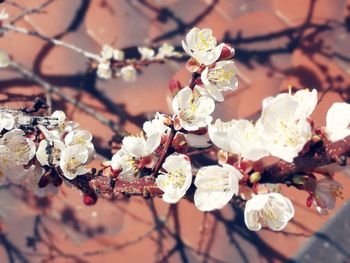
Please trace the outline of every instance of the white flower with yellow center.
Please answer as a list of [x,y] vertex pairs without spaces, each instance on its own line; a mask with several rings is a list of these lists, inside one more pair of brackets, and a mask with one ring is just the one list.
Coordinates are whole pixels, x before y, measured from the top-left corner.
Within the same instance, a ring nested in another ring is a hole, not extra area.
[[261,194],[253,195],[251,199],[247,201],[245,206],[244,217],[246,225],[250,230],[257,231],[261,229],[264,224],[274,231],[280,231],[287,225],[288,221],[292,219],[294,215],[294,208],[290,200],[282,195],[278,193],[267,193],[265,194]]
[[111,65],[110,66],[110,61],[104,61],[99,63],[97,69],[97,73],[96,71],[97,76],[103,79],[107,79],[111,78],[112,74]]
[[71,180],[77,177],[77,176],[85,174],[89,172],[89,170],[84,166],[89,158],[89,154],[87,148],[81,145],[74,145],[66,148],[62,153],[60,161],[60,167],[65,177]]
[[146,121],[143,125],[143,129],[147,137],[148,137],[152,134],[157,133],[161,136],[167,135],[169,133],[170,129],[170,127],[166,125],[165,124],[166,117],[164,115],[157,112],[152,120],[148,121]]
[[346,103],[340,103],[338,102],[333,104],[330,108],[327,113],[326,120],[326,131],[328,139],[333,142],[344,139],[346,137],[350,135],[350,104]]
[[15,123],[15,119],[13,115],[9,113],[5,112],[1,112],[0,115],[0,132],[5,129],[5,130],[9,130],[13,129]]
[[187,33],[186,38],[186,42],[182,40],[182,45],[185,52],[190,56],[196,60],[199,64],[203,64],[207,66],[212,64],[217,61],[220,56],[222,49],[225,44],[221,44],[217,46],[217,42],[216,38],[212,34],[212,30],[207,28],[203,29],[193,28]]
[[175,51],[175,47],[166,43],[165,43],[160,47],[159,47],[158,51],[157,58],[163,59],[168,57],[177,56],[179,55],[178,52]]
[[113,54],[114,50],[112,46],[108,45],[103,45],[102,47],[101,54],[100,52],[103,61],[110,60],[113,56]]
[[197,188],[194,195],[194,202],[197,208],[202,211],[209,211],[222,208],[232,199],[233,195],[238,195],[239,187],[239,181],[242,177],[242,175],[237,169],[230,165],[223,164],[223,166],[213,165],[200,168],[195,178],[195,182],[194,183]]
[[120,75],[121,75],[124,81],[128,82],[132,82],[136,80],[136,75],[137,73],[135,67],[131,65],[130,65],[123,67],[120,71]]
[[204,92],[211,96],[214,100],[223,102],[224,98],[222,94],[223,91],[231,91],[237,89],[238,81],[236,77],[237,71],[233,61],[220,61],[216,63],[215,62],[215,66],[210,68],[208,67],[202,72],[201,77],[204,87]]
[[58,139],[62,138],[62,137],[65,133],[70,132],[79,127],[79,124],[75,122],[71,121],[66,121],[66,116],[64,112],[62,111],[55,111],[50,117],[56,119],[54,123],[56,126],[54,129],[50,130],[50,134],[57,138]]
[[303,148],[307,142],[311,139],[312,133],[311,126],[307,119],[305,108],[306,103],[302,103],[288,94],[282,94],[274,98],[268,98],[263,101],[263,109],[261,118],[257,122],[256,126],[264,142],[265,148],[271,155],[282,159],[288,162],[292,162],[293,160]]
[[65,150],[66,146],[63,142],[57,139],[53,139],[51,142],[45,139],[41,141],[40,142],[36,153],[36,157],[39,162],[42,166],[53,164],[54,165],[59,165],[62,153]]
[[35,143],[31,140],[25,137],[25,132],[19,129],[14,129],[4,134],[0,141],[0,144],[7,146],[11,150],[14,161],[18,163],[19,164],[28,164],[29,161],[32,160],[35,155],[36,150]]
[[114,49],[113,52],[113,59],[117,61],[123,61],[125,59],[125,55],[124,51],[118,49]]
[[189,87],[185,87],[179,91],[172,101],[172,107],[173,111],[178,117],[182,128],[189,131],[194,131],[199,129],[199,128],[207,126],[212,120],[211,113],[215,110],[215,105],[214,100],[206,96],[202,96],[193,93]]
[[127,181],[131,181],[137,178],[140,167],[139,165],[141,161],[142,161],[140,157],[136,157],[128,152],[122,148],[118,152],[113,155],[111,162],[111,167],[113,171],[118,171],[118,177],[122,179]]
[[219,119],[213,124],[209,125],[208,130],[209,136],[212,142],[217,146],[223,150],[231,153],[236,154],[248,160],[255,161],[259,160],[263,157],[268,155],[268,153],[265,149],[261,138],[256,128],[253,123],[247,120],[234,120],[227,122],[223,122]]
[[152,133],[147,137],[145,138],[142,133],[140,136],[128,136],[124,138],[122,142],[123,144],[123,149],[125,150],[132,155],[136,157],[144,157],[148,156],[154,152],[158,147],[160,145],[161,139],[160,133],[154,132],[156,133]]
[[315,187],[314,194],[314,198],[317,206],[318,206],[323,209],[334,209],[335,205],[336,199],[339,198],[343,199],[343,186],[338,182],[332,179],[324,178],[325,179],[318,180]]
[[93,143],[91,142],[92,138],[92,134],[88,131],[84,130],[77,129],[79,130],[74,130],[70,132],[66,135],[64,140],[66,145],[69,146],[77,145],[81,145],[87,148],[89,152],[89,158],[90,156],[91,158],[95,151]]
[[163,200],[168,203],[177,203],[186,193],[190,186],[192,181],[192,177],[191,164],[187,156],[183,155],[178,155],[174,154],[169,156],[168,156],[162,166],[165,171],[160,173],[157,178],[156,181],[157,186],[164,192],[163,196]]
[[146,47],[138,47],[138,51],[141,55],[141,60],[152,60],[154,58],[155,52],[153,49]]

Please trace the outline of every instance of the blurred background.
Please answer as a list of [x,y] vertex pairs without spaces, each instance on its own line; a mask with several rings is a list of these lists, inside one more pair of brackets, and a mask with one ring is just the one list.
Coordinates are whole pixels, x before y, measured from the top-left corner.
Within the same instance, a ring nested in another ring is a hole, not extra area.
[[[223,119],[244,118],[257,119],[263,98],[287,90],[290,85],[296,90],[302,88],[318,89],[320,102],[313,115],[316,125],[324,125],[327,110],[334,101],[350,101],[350,1],[340,0],[93,0],[30,0],[5,0],[0,6],[10,14],[10,18],[22,13],[24,8],[31,9],[46,3],[41,11],[31,13],[17,21],[16,25],[62,40],[94,53],[99,53],[103,44],[109,44],[126,52],[127,57],[137,56],[137,46],[159,47],[163,43],[172,44],[181,52],[181,40],[192,27],[211,28],[219,42],[231,43],[236,51],[235,62],[240,72],[239,87],[235,92],[227,94],[225,102],[217,105],[214,117]],[[111,201],[100,199],[96,205],[91,207],[84,206],[80,193],[64,186],[56,198],[37,198],[21,188],[10,186],[0,188],[0,262],[151,262],[349,262],[350,230],[349,177],[337,173],[337,179],[344,185],[344,199],[337,202],[337,208],[326,216],[320,216],[314,208],[307,208],[305,202],[308,194],[292,189],[284,189],[284,193],[293,200],[296,210],[296,216],[282,232],[277,233],[266,230],[251,232],[245,228],[241,209],[228,205],[222,210],[206,214],[199,211],[190,203],[184,200],[176,206],[170,206],[162,201],[134,198]],[[174,78],[186,85],[191,77],[184,67],[186,59],[170,60],[163,64],[154,64],[143,67],[135,82],[128,83],[120,79],[100,80],[89,69],[88,61],[83,55],[32,36],[11,32],[0,35],[0,49],[7,51],[16,62],[21,64],[58,89],[60,93],[85,105],[104,118],[120,124],[129,132],[137,132],[145,121],[157,111],[169,113],[169,81]],[[1,69],[0,74],[0,107],[18,107],[30,106],[36,97],[46,98],[45,89],[10,69]],[[101,157],[111,158],[109,141],[115,133],[98,119],[57,94],[51,95],[54,110],[64,110],[69,118],[80,123],[81,127],[93,133],[95,146]]]

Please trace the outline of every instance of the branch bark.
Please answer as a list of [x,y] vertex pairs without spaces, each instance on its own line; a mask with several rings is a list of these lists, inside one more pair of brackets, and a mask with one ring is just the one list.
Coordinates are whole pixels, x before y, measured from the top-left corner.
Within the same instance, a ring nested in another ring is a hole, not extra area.
[[[350,135],[342,140],[333,143],[321,141],[313,145],[307,153],[294,159],[294,163],[289,163],[284,161],[280,161],[263,169],[261,183],[285,183],[290,180],[295,175],[315,170],[317,168],[326,165],[334,163],[342,156],[349,156],[350,150]],[[157,186],[153,176],[147,176],[131,182],[127,182],[117,179],[111,185],[111,179],[106,176],[98,176],[90,180],[89,185],[95,192],[100,193],[107,198],[112,198],[124,193],[129,196],[160,197],[163,193]],[[192,195],[194,191],[190,189],[187,193],[191,193],[184,198],[192,200]]]

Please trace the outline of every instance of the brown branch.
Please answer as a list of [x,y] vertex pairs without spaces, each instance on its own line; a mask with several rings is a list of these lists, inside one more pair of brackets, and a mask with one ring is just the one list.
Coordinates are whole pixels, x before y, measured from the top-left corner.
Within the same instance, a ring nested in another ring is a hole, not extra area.
[[[299,157],[295,158],[293,163],[289,163],[284,161],[280,161],[275,164],[268,166],[263,169],[261,183],[285,183],[291,179],[295,175],[314,170],[319,167],[337,162],[340,156],[348,156],[350,151],[350,135],[344,139],[333,143],[320,141],[312,146],[307,153]],[[126,182],[118,179],[112,184],[110,177],[104,176],[98,176],[90,180],[89,185],[95,192],[100,193],[105,197],[112,198],[122,194],[129,196],[157,197],[161,197],[163,193],[157,186],[153,176],[147,176],[131,182]],[[194,191],[190,190],[187,192],[191,194],[184,197],[190,201]]]
[[42,87],[46,91],[50,93],[54,93],[55,94],[64,100],[72,104],[81,110],[92,116],[115,132],[122,136],[126,136],[126,133],[119,125],[99,114],[92,108],[86,105],[63,93],[59,87],[52,85],[33,72],[26,68],[24,66],[13,61],[10,62],[10,67],[19,73],[25,78],[36,83]]
[[337,162],[337,159],[342,156],[348,156],[350,151],[350,135],[342,140],[333,143],[329,142],[323,142],[321,141],[312,146],[310,150],[305,154],[294,159],[294,163],[290,163],[283,161],[279,161],[279,162],[264,169],[262,173],[262,183],[283,183],[290,179],[293,175],[304,172],[311,171],[318,167],[326,165]]

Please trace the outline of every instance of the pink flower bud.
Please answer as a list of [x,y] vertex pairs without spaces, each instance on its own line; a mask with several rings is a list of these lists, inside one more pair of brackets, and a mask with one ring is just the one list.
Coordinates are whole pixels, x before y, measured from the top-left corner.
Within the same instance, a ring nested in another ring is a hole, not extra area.
[[219,59],[220,60],[228,60],[233,58],[235,54],[235,51],[233,47],[229,44],[225,44],[221,51],[221,53]]

